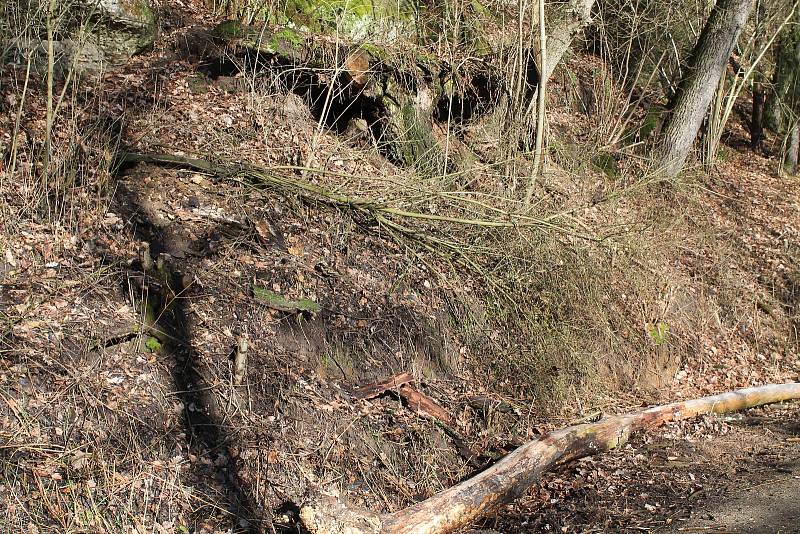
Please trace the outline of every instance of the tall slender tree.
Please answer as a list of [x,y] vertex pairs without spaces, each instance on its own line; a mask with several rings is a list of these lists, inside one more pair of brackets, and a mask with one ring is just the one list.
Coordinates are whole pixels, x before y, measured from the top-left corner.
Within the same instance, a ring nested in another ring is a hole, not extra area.
[[693,50],[688,67],[675,93],[656,154],[656,161],[661,172],[668,177],[674,177],[680,172],[691,149],[733,49],[752,9],[753,0],[718,0],[714,6],[709,17]]
[[[752,102],[750,128],[751,144],[751,148],[754,150],[758,149],[764,137],[764,113],[766,98],[766,92],[763,73],[760,68],[753,76]],[[755,49],[759,50],[765,39],[766,26],[765,21],[767,15],[764,0],[756,0],[755,17]]]
[[796,10],[793,15],[793,22],[782,36],[776,54],[776,67],[774,79],[773,113],[781,117],[778,126],[784,138],[786,170],[792,174],[797,174],[800,145],[800,10]]

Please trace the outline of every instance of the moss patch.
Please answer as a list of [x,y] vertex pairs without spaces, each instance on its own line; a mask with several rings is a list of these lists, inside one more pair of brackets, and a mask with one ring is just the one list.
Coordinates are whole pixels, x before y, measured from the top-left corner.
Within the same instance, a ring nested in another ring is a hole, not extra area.
[[275,310],[293,313],[298,313],[302,312],[315,313],[321,311],[321,306],[312,300],[308,299],[296,299],[298,300],[289,299],[279,294],[254,284],[252,288],[254,298],[259,302]]
[[245,33],[244,27],[241,22],[234,20],[227,20],[220,23],[212,30],[212,34],[223,39],[230,39],[243,37]]
[[414,26],[414,14],[416,10],[411,2],[404,1],[398,2],[387,0],[325,0],[321,1],[303,0],[286,0],[281,8],[271,14],[270,22],[281,25],[288,25],[316,32],[335,32],[350,39],[359,40],[370,38],[380,38],[395,39],[405,35],[409,35]]

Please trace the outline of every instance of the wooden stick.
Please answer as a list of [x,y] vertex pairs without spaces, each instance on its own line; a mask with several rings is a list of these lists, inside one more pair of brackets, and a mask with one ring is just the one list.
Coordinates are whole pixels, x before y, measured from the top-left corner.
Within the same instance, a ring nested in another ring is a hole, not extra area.
[[[291,174],[300,171],[310,172],[338,176],[345,176],[335,172],[299,166],[281,166],[265,167],[252,164],[230,164],[216,163],[212,161],[170,154],[124,152],[117,155],[116,165],[143,163],[182,167],[192,169],[229,180],[244,180],[262,185],[289,189],[338,207],[361,210],[376,215],[385,215],[408,219],[431,221],[490,228],[538,228],[563,232],[564,228],[555,223],[564,214],[555,214],[542,219],[505,211],[502,217],[481,219],[474,219],[455,217],[444,215],[410,211],[385,205],[372,199],[349,197],[334,192],[309,182],[302,181]],[[596,240],[590,236],[584,236],[591,240]]]
[[414,380],[412,375],[404,372],[386,379],[374,382],[361,386],[352,392],[352,396],[357,399],[369,399],[377,396],[389,390],[394,390]]
[[446,534],[468,524],[502,505],[518,498],[540,479],[543,472],[556,465],[616,448],[626,443],[632,432],[657,427],[667,422],[687,419],[703,414],[731,412],[762,405],[800,398],[800,383],[789,383],[742,389],[717,395],[655,407],[639,412],[606,418],[596,422],[577,425],[554,432],[524,445],[508,455],[490,468],[467,480],[441,492],[426,500],[394,513],[381,515],[343,505],[337,496],[321,495],[301,509],[301,517],[306,527],[314,534],[354,534],[358,533],[387,534]]
[[431,398],[415,389],[411,384],[404,384],[398,388],[399,394],[405,399],[410,409],[416,413],[420,413],[437,419],[448,426],[453,424],[452,418],[448,412]]
[[243,335],[239,337],[235,351],[234,360],[234,368],[233,379],[234,385],[242,385],[247,372],[247,365],[249,345],[246,335]]

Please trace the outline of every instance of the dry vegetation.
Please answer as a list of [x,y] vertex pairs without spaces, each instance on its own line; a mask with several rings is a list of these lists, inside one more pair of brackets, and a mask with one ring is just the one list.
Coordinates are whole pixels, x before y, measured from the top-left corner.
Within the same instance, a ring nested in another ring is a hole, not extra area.
[[[798,377],[798,179],[776,175],[773,159],[743,150],[738,122],[723,139],[725,158],[710,172],[690,169],[679,182],[650,178],[638,156],[610,151],[603,140],[617,131],[601,129],[631,106],[624,91],[613,89],[603,60],[577,53],[551,82],[549,160],[529,210],[517,199],[530,174],[527,153],[432,174],[391,162],[364,131],[330,129],[279,76],[266,71],[223,74],[196,51],[197,35],[217,20],[200,9],[172,3],[154,50],[135,57],[122,69],[95,76],[59,78],[49,106],[46,74],[18,58],[0,67],[0,499],[8,511],[0,523],[4,532],[295,532],[296,506],[313,489],[334,487],[375,510],[392,511],[448,486],[536,435],[571,421],[643,404]],[[518,508],[497,520],[506,532],[551,526],[582,533],[592,521],[612,529],[644,516],[662,526],[682,508],[652,511],[653,499],[597,496],[603,486],[624,484],[652,465],[638,457],[615,473],[587,461],[545,482]],[[404,371],[413,372],[422,390],[454,414],[453,430],[414,414],[394,396],[358,402],[348,394],[357,385]],[[179,153],[225,165],[250,164],[265,168],[272,184],[155,163],[120,164],[119,151]],[[321,304],[319,313],[285,313],[264,305],[253,296],[253,285]],[[697,491],[688,469],[656,474],[665,500]],[[234,383],[234,363],[243,339],[249,345],[246,381]],[[455,133],[438,123],[433,132],[459,150],[472,131]],[[697,428],[672,428],[675,439],[727,426],[709,418]],[[593,489],[587,494],[571,481],[574,474]],[[477,455],[469,459],[454,443],[461,442]],[[604,510],[602,518],[574,506]]]

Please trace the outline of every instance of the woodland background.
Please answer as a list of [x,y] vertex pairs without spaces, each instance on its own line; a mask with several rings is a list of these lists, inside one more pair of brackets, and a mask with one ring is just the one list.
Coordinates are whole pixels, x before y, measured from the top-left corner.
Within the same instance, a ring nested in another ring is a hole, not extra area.
[[[314,492],[332,490],[378,513],[395,512],[481,470],[521,444],[556,428],[637,407],[798,377],[800,87],[800,5],[789,0],[388,1],[0,0],[0,495],[9,513],[0,523],[9,532],[298,532],[300,505]],[[796,404],[723,419],[709,416],[636,439],[621,451],[561,467],[511,506],[474,525],[504,532],[674,530],[695,520],[735,528],[737,517],[710,511],[744,487],[785,487],[771,497],[750,500],[750,514],[775,530],[795,519],[799,456]],[[361,385],[409,372],[415,390],[442,408],[437,419],[393,391],[365,400],[353,395]]]

